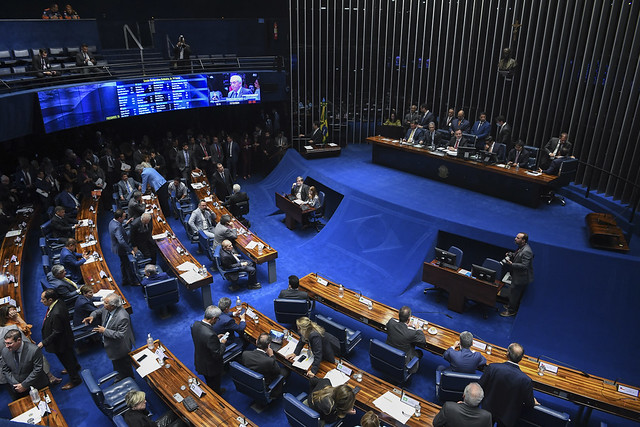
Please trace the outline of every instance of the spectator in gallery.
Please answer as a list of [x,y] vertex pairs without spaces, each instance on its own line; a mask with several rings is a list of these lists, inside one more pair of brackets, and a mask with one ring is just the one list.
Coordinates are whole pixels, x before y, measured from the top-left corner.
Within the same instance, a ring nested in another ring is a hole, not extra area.
[[95,72],[99,71],[94,67],[97,65],[97,61],[91,53],[88,48],[87,44],[82,43],[80,51],[76,55],[75,62],[76,60],[76,67],[80,67],[83,74],[86,74],[90,72]]
[[52,3],[48,8],[44,9],[44,10],[42,14],[42,19],[62,19],[62,17],[59,11],[59,9],[58,4],[54,3]]
[[81,19],[79,15],[73,8],[70,4],[67,4],[62,14],[62,18],[69,20],[74,20]]
[[180,35],[177,42],[173,52],[174,68],[181,70],[189,69],[190,61],[191,49],[190,45],[186,43],[184,35]]
[[58,72],[52,69],[51,66],[46,49],[40,47],[39,53],[33,56],[32,61],[32,66],[35,72],[36,72],[36,76],[40,78],[57,76]]

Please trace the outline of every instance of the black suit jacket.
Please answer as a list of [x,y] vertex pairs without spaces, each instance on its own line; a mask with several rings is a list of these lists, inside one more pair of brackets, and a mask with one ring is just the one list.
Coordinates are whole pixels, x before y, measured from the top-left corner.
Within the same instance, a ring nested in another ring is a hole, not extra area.
[[297,289],[291,289],[287,288],[287,289],[282,290],[279,295],[278,298],[289,299],[297,299],[308,300],[309,298],[307,292]]
[[196,164],[199,169],[206,170],[211,164],[211,158],[208,160],[204,160],[205,154],[205,150],[206,149],[207,154],[209,157],[213,157],[209,147],[205,144],[205,149],[204,149],[202,148],[201,144],[196,144],[194,148],[194,152],[193,152],[195,159]]
[[425,343],[426,341],[423,331],[411,328],[406,324],[394,319],[390,319],[387,323],[387,338],[386,343],[405,352],[407,356],[408,361],[417,356],[418,354],[415,349],[415,345]]
[[[523,147],[520,154],[519,154],[517,163],[518,163],[520,167],[526,167],[529,161],[530,156],[528,151],[524,148]],[[516,149],[514,148],[512,149],[511,149],[507,157],[507,161],[510,162],[514,162],[515,164],[516,154]]]
[[32,59],[32,66],[36,73],[38,77],[44,77],[43,71],[51,71],[51,67],[50,62],[48,57],[44,57],[44,66],[43,63],[43,59],[40,54],[35,54]]
[[73,237],[74,232],[72,226],[76,222],[66,218],[61,218],[56,215],[54,215],[51,220],[51,226],[52,236],[55,238],[69,238]]
[[138,249],[146,256],[150,255],[147,252],[155,250],[155,242],[152,237],[153,226],[151,222],[144,226],[140,216],[131,222],[129,239],[132,246],[138,247]]
[[62,299],[58,299],[56,303],[49,310],[45,318],[41,329],[42,335],[42,342],[45,349],[51,353],[57,353],[62,352],[66,349],[73,348],[74,340],[69,318],[68,311]]
[[427,111],[427,113],[426,114],[421,112],[420,113],[419,123],[418,124],[427,130],[429,123],[434,122],[435,122],[435,117],[431,111]]
[[459,403],[451,402],[445,402],[440,411],[435,417],[433,421],[433,427],[459,426],[472,427],[493,427],[491,413],[478,407],[471,407],[464,403]]
[[[309,188],[310,188],[308,185],[303,183],[302,185],[301,194],[301,200],[306,201],[308,197]],[[298,184],[293,184],[291,191],[291,194],[295,196],[297,193],[299,188]]]
[[267,384],[269,384],[281,374],[280,366],[276,360],[275,353],[273,357],[269,357],[265,352],[259,349],[256,349],[252,351],[246,351],[242,353],[242,364],[246,367],[254,371],[263,375]]
[[478,382],[482,387],[485,393],[482,407],[492,413],[493,420],[508,426],[514,426],[522,413],[523,408],[533,408],[535,403],[533,393],[532,381],[527,375],[522,372],[517,364],[510,362],[493,363],[485,367],[483,375]]
[[512,131],[510,126],[506,122],[502,127],[502,128],[498,130],[496,136],[495,141],[501,143],[505,144],[508,148],[511,144],[512,138]]
[[[336,337],[326,331],[323,337],[321,334],[314,330],[309,334],[309,347],[313,355],[314,359],[310,369],[312,373],[316,374],[319,369],[320,363],[324,360],[331,362],[334,362],[336,356],[340,356],[340,342]],[[296,355],[300,354],[306,342],[302,339],[300,339],[294,351]]]
[[229,198],[225,204],[228,208],[231,213],[234,217],[240,217],[239,209],[237,206],[238,203],[244,202],[248,202],[249,198],[246,192],[242,192],[235,193],[229,196]]
[[305,138],[310,139],[312,145],[322,144],[323,140],[323,136],[322,131],[319,127],[318,129],[314,130],[305,136]]
[[224,180],[217,170],[212,176],[214,181],[214,191],[216,195],[219,199],[224,200],[232,193],[232,189],[233,183],[231,174],[228,168],[224,168]]
[[214,376],[220,374],[223,368],[222,360],[225,349],[225,345],[221,343],[217,335],[214,330],[213,326],[201,321],[196,321],[191,327],[191,333],[195,348],[194,353],[194,362],[196,370],[199,374],[206,376]]

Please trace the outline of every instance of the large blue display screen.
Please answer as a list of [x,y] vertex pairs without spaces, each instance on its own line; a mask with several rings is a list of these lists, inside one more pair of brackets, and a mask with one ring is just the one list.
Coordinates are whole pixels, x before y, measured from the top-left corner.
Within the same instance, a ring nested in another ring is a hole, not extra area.
[[103,82],[38,91],[38,95],[46,133],[108,120],[160,112],[214,106],[243,104],[260,102],[259,77],[257,73],[212,73],[207,74],[145,78],[112,82]]

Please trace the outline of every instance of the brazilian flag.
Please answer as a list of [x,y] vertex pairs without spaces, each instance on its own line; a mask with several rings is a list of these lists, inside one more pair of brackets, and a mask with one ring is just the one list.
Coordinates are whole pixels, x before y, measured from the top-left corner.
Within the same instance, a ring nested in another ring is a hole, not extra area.
[[322,143],[325,144],[328,142],[328,134],[327,109],[327,104],[324,98],[323,99],[321,105],[320,127],[323,137]]

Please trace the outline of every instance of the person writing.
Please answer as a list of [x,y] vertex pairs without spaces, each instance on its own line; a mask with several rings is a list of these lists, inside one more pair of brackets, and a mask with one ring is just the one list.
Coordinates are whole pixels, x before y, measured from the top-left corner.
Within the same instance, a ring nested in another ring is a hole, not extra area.
[[309,377],[314,377],[318,371],[321,361],[324,360],[331,362],[335,362],[335,355],[339,356],[340,350],[340,345],[338,339],[331,334],[325,331],[323,327],[312,321],[307,317],[301,317],[297,319],[296,324],[300,337],[300,339],[293,353],[287,355],[286,359],[292,362],[301,352],[305,344],[308,343],[314,359],[311,366],[305,374]]

